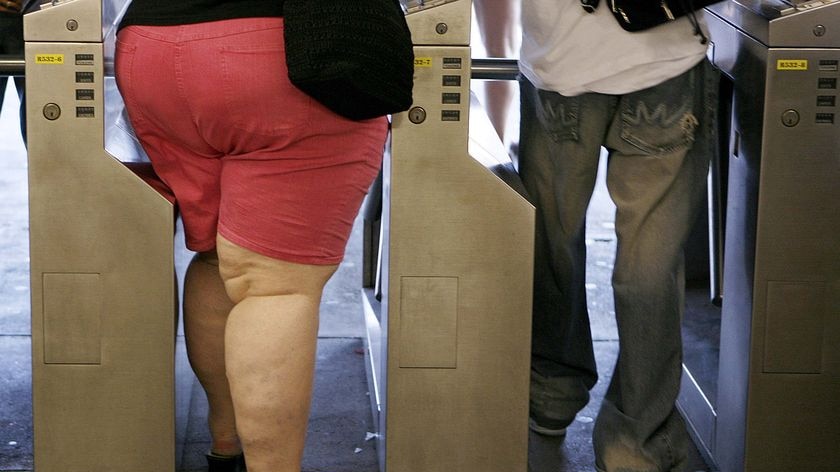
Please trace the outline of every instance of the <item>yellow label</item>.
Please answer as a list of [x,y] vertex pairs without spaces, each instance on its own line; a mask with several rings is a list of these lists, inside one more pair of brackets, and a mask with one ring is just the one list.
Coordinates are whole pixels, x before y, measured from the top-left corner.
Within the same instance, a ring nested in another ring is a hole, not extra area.
[[38,64],[59,64],[59,65],[64,63],[64,54],[37,54],[35,58],[35,63]]
[[808,70],[808,60],[779,59],[777,62],[777,70],[790,70],[803,71]]
[[415,57],[414,62],[414,66],[417,67],[432,67],[432,58],[430,57]]

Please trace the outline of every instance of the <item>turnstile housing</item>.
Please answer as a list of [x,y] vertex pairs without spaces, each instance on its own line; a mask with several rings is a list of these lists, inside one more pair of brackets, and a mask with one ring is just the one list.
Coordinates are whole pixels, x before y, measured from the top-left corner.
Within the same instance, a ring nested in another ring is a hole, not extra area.
[[706,15],[713,41],[709,57],[732,83],[728,189],[718,383],[716,405],[711,405],[689,376],[684,383],[680,403],[702,447],[723,472],[803,470],[829,472],[840,470],[840,303],[840,112],[837,101],[840,57],[840,1],[798,2],[739,0],[722,3],[709,8]]
[[42,5],[42,9],[25,16],[30,233],[34,460],[38,472],[120,472],[173,471],[175,462],[174,387],[175,304],[173,246],[174,216],[172,204],[105,150],[105,63],[112,59],[113,27],[125,1],[74,0]]
[[470,102],[469,0],[454,0],[424,9],[421,2],[414,2],[407,15],[416,49],[414,102],[410,111],[393,116],[391,143],[383,169],[381,236],[365,246],[366,260],[378,260],[378,277],[363,292],[367,329],[366,349],[372,406],[377,427],[380,468],[385,472],[525,472],[527,464],[528,414],[534,208],[474,154],[486,154],[486,149],[469,149]]

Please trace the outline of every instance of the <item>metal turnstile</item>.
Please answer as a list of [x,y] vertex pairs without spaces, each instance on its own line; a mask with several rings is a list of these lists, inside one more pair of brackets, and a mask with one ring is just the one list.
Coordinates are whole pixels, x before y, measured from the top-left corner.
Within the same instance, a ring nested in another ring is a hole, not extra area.
[[679,405],[704,453],[724,472],[787,472],[791,471],[834,472],[840,469],[840,275],[840,105],[837,92],[840,79],[840,2],[833,0],[800,2],[737,0],[711,6],[705,11],[713,42],[709,52],[711,60],[723,73],[729,95],[721,98],[730,112],[726,156],[728,175],[723,253],[722,305],[715,326],[703,328],[699,322],[688,328],[688,340],[694,328],[702,327],[710,339],[707,356],[687,356]]
[[115,27],[127,0],[55,0],[24,16],[29,171],[34,459],[37,472],[173,471],[175,462],[174,386],[175,308],[173,245],[174,223],[173,205],[119,160],[130,160],[139,148],[119,123],[120,100],[112,79],[106,78],[105,67],[112,64]]
[[[380,469],[389,472],[522,472],[526,471],[534,208],[506,182],[517,182],[510,161],[486,117],[472,116],[469,86],[472,66],[469,47],[471,4],[468,0],[443,0],[435,2],[403,1],[415,46],[415,98],[411,110],[394,116],[389,150],[383,168],[381,222],[374,215],[365,223],[365,288],[361,290],[367,326],[366,353],[373,415],[377,430]],[[490,131],[482,139],[475,136],[482,128]],[[368,199],[378,199],[376,191]]]

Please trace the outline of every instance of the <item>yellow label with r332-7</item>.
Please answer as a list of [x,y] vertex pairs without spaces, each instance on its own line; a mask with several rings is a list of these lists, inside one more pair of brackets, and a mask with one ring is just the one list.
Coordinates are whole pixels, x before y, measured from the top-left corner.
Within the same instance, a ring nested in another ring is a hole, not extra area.
[[432,67],[432,57],[415,57],[414,62],[414,66],[417,67]]
[[59,65],[64,64],[64,54],[36,54],[35,59],[35,64],[48,64]]
[[808,71],[808,60],[779,59],[777,62],[777,70],[798,71]]

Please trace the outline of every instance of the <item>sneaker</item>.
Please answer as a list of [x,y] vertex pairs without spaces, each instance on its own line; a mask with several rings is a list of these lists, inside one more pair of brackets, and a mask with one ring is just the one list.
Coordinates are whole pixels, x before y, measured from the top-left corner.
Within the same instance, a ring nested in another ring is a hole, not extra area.
[[553,428],[539,425],[535,419],[529,416],[529,429],[538,434],[546,436],[557,437],[561,437],[566,435],[567,427]]

